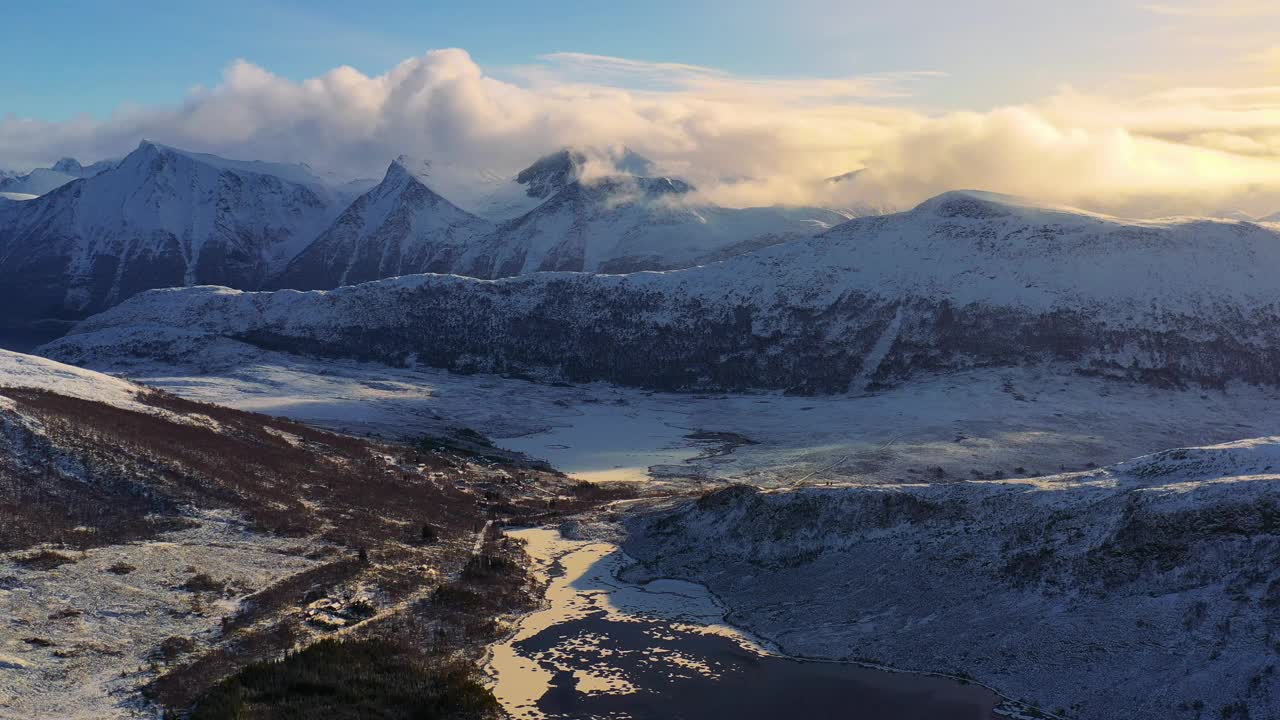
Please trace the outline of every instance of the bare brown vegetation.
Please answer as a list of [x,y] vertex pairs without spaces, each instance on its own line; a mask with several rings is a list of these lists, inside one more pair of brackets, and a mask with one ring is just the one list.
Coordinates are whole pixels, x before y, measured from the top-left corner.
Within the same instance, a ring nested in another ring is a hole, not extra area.
[[[483,647],[501,632],[498,617],[536,602],[536,590],[527,581],[523,549],[496,529],[505,522],[542,522],[623,496],[622,492],[579,483],[518,458],[440,444],[396,445],[320,431],[301,424],[150,392],[138,397],[155,412],[131,410],[33,389],[0,388],[17,410],[0,416],[0,485],[0,551],[47,544],[80,550],[141,540],[198,524],[207,510],[231,511],[256,532],[300,538],[289,552],[321,563],[263,588],[244,588],[216,567],[190,568],[171,587],[205,608],[214,594],[241,599],[238,611],[221,619],[220,632],[195,642],[174,635],[158,645],[151,656],[164,667],[144,691],[164,708],[184,712],[219,682],[250,691],[257,685],[228,681],[247,666],[280,657],[321,637],[382,641],[416,647],[413,665],[439,678],[471,673]],[[14,558],[30,567],[53,569],[77,558],[62,550],[47,549]],[[126,575],[137,569],[121,560],[104,569],[104,574]],[[243,707],[269,713],[270,700],[258,697]],[[488,526],[479,555],[471,552],[476,531]],[[467,441],[483,449],[482,436]]]

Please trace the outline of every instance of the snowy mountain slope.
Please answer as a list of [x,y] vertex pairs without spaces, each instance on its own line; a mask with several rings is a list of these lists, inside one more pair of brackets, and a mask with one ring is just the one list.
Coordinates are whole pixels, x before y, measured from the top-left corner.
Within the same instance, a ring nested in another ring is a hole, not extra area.
[[293,259],[280,275],[270,282],[275,287],[302,289],[329,288],[407,274],[427,272],[452,272],[469,244],[492,230],[491,224],[460,209],[431,190],[424,182],[430,167],[401,157],[391,164],[382,182],[355,200],[320,236]]
[[[400,275],[428,272],[494,278],[551,270],[617,272],[688,267],[821,232],[846,218],[838,213],[808,208],[765,208],[731,209],[689,202],[684,198],[693,188],[677,179],[628,175],[581,178],[589,158],[580,152],[566,150],[543,158],[517,176],[515,186],[537,206],[525,214],[496,226],[454,205],[431,189],[437,179],[457,176],[434,165],[402,158],[393,163],[382,183],[356,201],[270,285],[277,288],[322,289]],[[650,163],[629,151],[614,160],[609,169],[644,170]]]
[[1125,221],[980,193],[958,192],[941,195],[904,214],[852,220],[816,238],[791,242],[688,270],[615,276],[544,273],[491,282],[448,276],[413,276],[322,292],[255,294],[210,287],[149,293],[80,324],[73,335],[48,347],[55,357],[72,358],[94,345],[94,334],[150,324],[236,337],[276,348],[399,362],[409,360],[458,370],[521,373],[574,380],[604,380],[661,389],[777,388],[806,393],[839,393],[903,381],[915,375],[970,367],[1064,363],[1083,372],[1158,384],[1248,382],[1280,385],[1280,233],[1264,225],[1205,220]]
[[95,176],[68,184],[35,200],[0,208],[0,302],[7,320],[82,317],[148,288],[210,283],[257,288],[269,274],[280,269],[336,216],[343,198],[317,182],[304,184],[259,171],[280,170],[280,166],[226,161],[145,142],[115,166]]
[[110,169],[118,161],[112,160],[104,160],[85,166],[73,158],[63,158],[49,168],[37,168],[24,175],[8,174],[0,173],[0,192],[40,196],[77,179],[92,177]]
[[1280,577],[1275,560],[1280,541],[1280,438],[1266,437],[1223,445],[1169,450],[1103,469],[1041,478],[794,490],[769,494],[740,485],[629,519],[626,550],[643,564],[643,577],[681,578],[708,584],[740,624],[802,656],[867,658],[905,669],[958,672],[1069,717],[1150,719],[1206,717],[1276,717],[1280,710],[1275,673],[1275,631],[1280,625]]
[[0,388],[21,388],[38,389],[66,396],[107,404],[115,407],[136,410],[146,407],[136,398],[145,389],[140,386],[105,374],[82,369],[36,356],[0,350]]
[[464,261],[460,274],[489,278],[558,270],[617,273],[687,267],[753,249],[816,234],[847,219],[835,212],[812,209],[762,208],[732,209],[691,202],[686,197],[694,188],[675,178],[622,175],[572,181],[530,212],[500,225],[494,234],[480,242]]
[[[459,273],[488,279],[539,271],[564,270],[613,273],[688,267],[817,233],[846,220],[849,216],[823,209],[770,207],[735,209],[694,202],[687,197],[693,188],[682,180],[654,175],[654,163],[627,148],[593,151],[567,148],[543,157],[519,173],[511,184],[492,193],[487,206],[521,207],[527,211],[517,216],[509,213],[495,233],[478,244],[465,260]],[[485,216],[500,217],[505,213],[491,212]]]

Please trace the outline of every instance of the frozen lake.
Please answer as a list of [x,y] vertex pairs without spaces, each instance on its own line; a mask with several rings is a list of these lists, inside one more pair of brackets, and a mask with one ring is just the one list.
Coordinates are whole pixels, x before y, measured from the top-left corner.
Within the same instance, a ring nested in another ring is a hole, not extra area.
[[601,404],[589,404],[575,407],[572,413],[548,419],[555,424],[548,430],[513,438],[499,438],[497,445],[549,461],[554,467],[576,478],[593,482],[616,481],[640,481],[650,479],[649,468],[655,465],[677,465],[697,456],[699,451],[686,436],[691,432],[688,415],[676,411]]
[[[650,478],[649,468],[660,467],[653,476],[743,482],[769,488],[806,483],[885,483],[1044,475],[1111,463],[1168,448],[1275,434],[1280,394],[1253,387],[1170,390],[1027,369],[981,370],[927,379],[872,395],[808,397],[761,394],[699,396],[649,392],[600,384],[568,386],[481,375],[464,376],[426,368],[398,368],[346,360],[315,360],[231,344],[225,355],[208,353],[196,365],[122,361],[113,367],[95,367],[194,399],[298,420],[351,433],[411,438],[462,427],[475,428],[501,445],[546,460],[571,475],[594,480],[634,480]],[[726,454],[687,436],[697,432],[734,434],[753,441]]]

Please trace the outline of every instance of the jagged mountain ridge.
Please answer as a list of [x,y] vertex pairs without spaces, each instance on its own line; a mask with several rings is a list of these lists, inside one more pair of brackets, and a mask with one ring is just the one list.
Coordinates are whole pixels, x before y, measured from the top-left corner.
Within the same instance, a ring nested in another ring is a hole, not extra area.
[[280,166],[229,161],[144,142],[134,152],[104,172],[62,186],[32,201],[0,204],[0,305],[8,308],[5,319],[76,318],[101,310],[144,289],[208,283],[255,289],[276,272],[337,215],[346,197],[299,173],[289,180],[266,172],[281,172]]
[[47,168],[36,168],[25,174],[8,173],[0,170],[0,193],[37,196],[45,194],[72,181],[95,176],[115,166],[117,160],[104,160],[85,166],[73,158],[63,158]]
[[623,175],[573,181],[527,214],[502,224],[471,256],[462,274],[478,277],[496,278],[542,271],[564,271],[618,273],[684,268],[816,234],[846,220],[848,216],[818,208],[725,208],[690,199],[695,189],[678,178]]
[[391,163],[382,182],[356,199],[320,236],[293,259],[280,275],[272,280],[273,287],[301,289],[323,289],[401,275],[425,272],[453,272],[470,243],[492,231],[492,224],[459,208],[431,190],[412,166],[418,165],[404,156]]
[[[847,219],[839,213],[813,208],[724,208],[686,200],[694,188],[679,179],[628,174],[581,177],[587,156],[568,149],[542,158],[517,176],[516,181],[537,204],[521,216],[496,225],[462,209],[431,189],[434,175],[432,165],[403,158],[393,162],[381,184],[358,199],[271,284],[276,288],[321,289],[399,275],[434,272],[490,279],[543,271],[628,272],[686,267],[814,234]],[[618,158],[610,169],[644,171],[652,165],[629,150]]]
[[124,160],[85,167],[70,158],[56,164],[59,177],[85,176],[27,204],[28,194],[6,193],[0,197],[0,271],[10,303],[0,322],[17,326],[42,319],[79,319],[146,289],[212,283],[239,288],[325,288],[426,271],[490,278],[547,270],[624,272],[685,267],[813,234],[847,219],[843,214],[814,208],[723,208],[685,200],[692,188],[678,179],[640,175],[653,169],[650,162],[626,148],[599,155],[568,149],[543,157],[491,195],[491,201],[514,188],[527,212],[498,225],[462,209],[431,189],[438,182],[453,188],[457,169],[398,159],[372,190],[362,181],[343,183],[321,178],[306,166],[227,159],[144,142]]
[[611,275],[544,273],[490,282],[451,276],[414,276],[321,292],[242,293],[213,287],[148,293],[85,322],[44,351],[66,361],[85,361],[97,355],[198,352],[201,337],[231,337],[274,348],[319,354],[427,364],[461,371],[511,373],[577,381],[604,381],[671,390],[777,388],[799,393],[840,393],[898,383],[920,374],[975,367],[1062,363],[1084,372],[1159,384],[1251,382],[1280,385],[1280,233],[1260,224],[1206,220],[1128,221],[1058,208],[1042,207],[987,193],[953,191],[905,213],[853,220],[814,238],[779,245],[714,264],[672,272]]

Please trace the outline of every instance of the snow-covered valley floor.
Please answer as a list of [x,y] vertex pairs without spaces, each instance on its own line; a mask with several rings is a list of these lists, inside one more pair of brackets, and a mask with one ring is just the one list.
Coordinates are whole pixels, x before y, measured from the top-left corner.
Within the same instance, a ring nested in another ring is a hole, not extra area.
[[[1275,666],[1280,663],[1280,552],[1277,478],[1280,394],[1253,387],[1163,389],[1040,369],[983,370],[940,376],[867,396],[801,397],[767,394],[699,396],[652,393],[604,385],[567,386],[271,353],[227,341],[221,350],[190,361],[123,360],[103,369],[187,397],[360,433],[412,438],[466,426],[585,479],[643,480],[680,491],[742,482],[762,490],[729,489],[692,503],[687,495],[609,510],[587,535],[620,543],[650,572],[630,579],[681,578],[707,585],[725,605],[727,619],[797,656],[868,660],[902,669],[970,675],[1002,692],[1072,718],[1258,717],[1280,712]],[[1217,448],[1203,447],[1243,438],[1265,439]]]
[[[203,353],[197,361],[170,364],[151,360],[121,360],[109,366],[92,366],[186,397],[348,431],[394,437],[412,437],[461,426],[476,429],[507,447],[549,461],[564,472],[594,479],[690,478],[778,487],[797,484],[912,482],[1043,475],[1104,465],[1164,449],[1280,433],[1280,392],[1240,384],[1223,390],[1169,389],[1089,378],[1045,369],[983,370],[940,376],[872,395],[799,397],[773,393],[705,396],[653,393],[606,385],[558,386],[485,375],[458,375],[434,369],[402,369],[374,363],[308,359],[223,341],[224,352]],[[694,432],[731,434],[742,438],[688,437]]]

